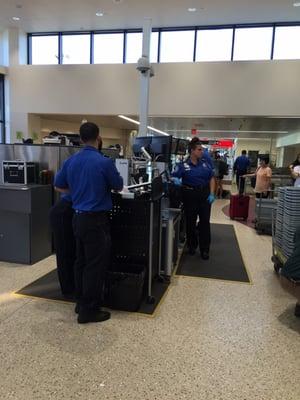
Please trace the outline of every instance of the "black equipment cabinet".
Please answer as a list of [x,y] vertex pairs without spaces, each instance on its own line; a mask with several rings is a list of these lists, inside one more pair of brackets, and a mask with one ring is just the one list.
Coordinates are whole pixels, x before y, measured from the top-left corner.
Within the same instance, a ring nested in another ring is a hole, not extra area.
[[134,199],[124,199],[118,194],[113,194],[113,207],[111,213],[112,254],[112,263],[128,266],[128,272],[130,272],[130,265],[137,265],[144,266],[145,270],[145,280],[147,284],[147,291],[148,297],[147,301],[151,303],[155,300],[152,295],[152,281],[159,273],[160,246],[161,224],[161,199],[153,200],[151,198],[142,196]]
[[52,252],[51,236],[48,216],[52,201],[52,189],[50,185],[32,185],[24,186],[2,185],[0,188],[0,260],[3,261],[25,264],[32,264],[37,262],[46,257],[50,256]]

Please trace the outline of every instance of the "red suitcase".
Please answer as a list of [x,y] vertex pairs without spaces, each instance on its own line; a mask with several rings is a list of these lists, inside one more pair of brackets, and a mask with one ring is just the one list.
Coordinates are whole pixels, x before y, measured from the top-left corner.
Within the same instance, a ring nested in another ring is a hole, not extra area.
[[230,198],[230,205],[229,214],[231,219],[240,218],[246,220],[248,219],[249,201],[250,197],[245,195],[235,194],[237,195],[231,195]]

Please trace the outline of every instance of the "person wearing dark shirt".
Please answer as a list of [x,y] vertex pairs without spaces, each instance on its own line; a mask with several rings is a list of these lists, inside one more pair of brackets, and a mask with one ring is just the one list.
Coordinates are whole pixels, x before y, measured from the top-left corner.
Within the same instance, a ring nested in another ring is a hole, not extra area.
[[[211,205],[215,198],[215,179],[213,175],[213,170],[206,160],[203,156],[203,149],[200,140],[195,137],[189,144],[189,152],[190,156],[187,160],[176,165],[176,167],[172,175],[174,179],[181,179],[182,181],[184,211],[186,219],[186,224],[187,244],[191,255],[195,254],[195,249],[199,246],[201,257],[206,260],[209,258],[209,252],[211,239],[210,228],[210,221]],[[198,216],[199,220],[198,226],[196,225]]]
[[58,277],[62,293],[66,297],[72,297],[75,289],[74,280],[74,267],[76,252],[76,247],[74,235],[73,233],[72,222],[74,212],[72,206],[72,202],[70,194],[63,194],[58,202],[50,209],[49,218],[53,236],[56,255]]
[[98,126],[91,122],[87,122],[80,126],[80,137],[85,146],[81,151],[65,161],[62,168],[57,174],[55,180],[55,186],[57,190],[62,192],[69,191],[71,195],[74,210],[73,227],[76,240],[75,283],[76,309],[78,313],[78,323],[97,322],[105,321],[110,318],[110,313],[101,309],[104,288],[105,272],[109,264],[111,245],[109,218],[109,211],[112,207],[111,190],[123,190],[123,181],[112,160],[103,156],[98,151],[98,145],[101,140]]
[[215,156],[215,157],[213,161],[214,165],[214,173],[216,180],[216,196],[221,198],[222,200],[223,194],[223,181],[224,175],[227,175],[228,171],[228,166],[226,162],[222,160],[220,155],[216,151]]
[[245,184],[245,180],[242,176],[248,173],[249,171],[250,165],[250,161],[246,154],[247,154],[246,150],[242,150],[242,154],[236,158],[235,162],[234,163],[233,170],[236,175],[236,184],[240,194],[244,193]]

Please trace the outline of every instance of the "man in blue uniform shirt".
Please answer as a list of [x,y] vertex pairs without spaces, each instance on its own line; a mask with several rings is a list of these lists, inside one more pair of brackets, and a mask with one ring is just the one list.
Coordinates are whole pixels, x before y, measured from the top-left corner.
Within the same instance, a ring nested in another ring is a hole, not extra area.
[[245,178],[241,177],[249,172],[250,165],[250,161],[246,154],[247,154],[247,150],[242,150],[242,155],[237,157],[234,163],[233,170],[236,175],[236,184],[240,194],[244,194]]
[[99,322],[110,319],[110,312],[101,311],[101,304],[103,300],[103,294],[105,275],[110,256],[111,243],[108,211],[112,208],[111,190],[123,190],[123,181],[112,160],[103,156],[98,151],[98,146],[101,141],[98,125],[88,122],[80,126],[80,137],[85,146],[83,150],[66,160],[55,179],[55,189],[61,192],[70,191],[74,212],[73,226],[76,242],[75,285],[75,294],[77,302],[78,323]]
[[[181,178],[183,187],[183,201],[186,220],[186,224],[187,244],[191,255],[195,254],[195,250],[198,244],[201,256],[206,261],[209,257],[209,251],[211,239],[210,228],[210,221],[211,205],[215,198],[215,180],[212,169],[207,160],[203,155],[203,149],[201,143],[198,138],[193,138],[189,145],[189,151],[190,157],[185,161],[177,165],[172,175],[176,180]],[[198,216],[199,220],[198,226],[196,226]]]

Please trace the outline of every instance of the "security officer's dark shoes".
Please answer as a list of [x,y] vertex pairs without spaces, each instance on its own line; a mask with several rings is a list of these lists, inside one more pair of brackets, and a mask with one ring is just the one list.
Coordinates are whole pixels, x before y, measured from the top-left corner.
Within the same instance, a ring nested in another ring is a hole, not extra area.
[[76,314],[79,314],[80,308],[80,306],[77,302],[74,310]]
[[107,320],[110,319],[111,315],[110,312],[106,311],[104,311],[82,312],[80,309],[77,320],[79,324],[81,324],[93,322],[102,322]]
[[201,258],[204,260],[208,260],[209,258],[209,251],[205,250],[200,250]]

